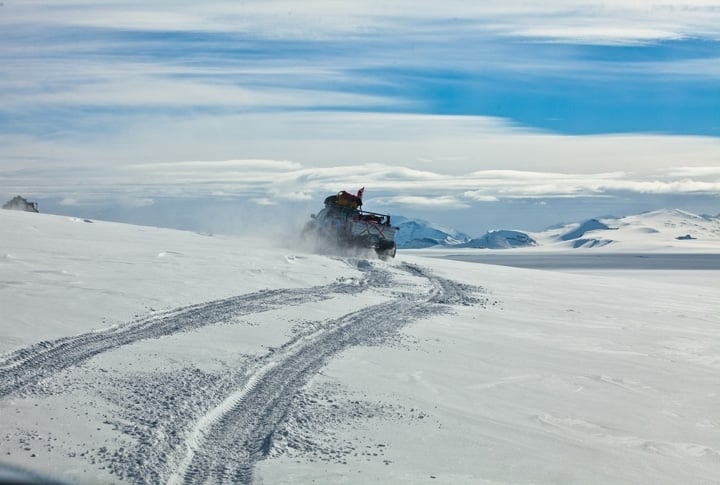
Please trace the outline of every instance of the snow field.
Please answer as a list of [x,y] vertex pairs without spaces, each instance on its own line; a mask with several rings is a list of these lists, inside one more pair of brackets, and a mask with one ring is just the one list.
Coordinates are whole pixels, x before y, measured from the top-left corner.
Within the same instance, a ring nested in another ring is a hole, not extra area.
[[334,463],[309,464],[284,456],[258,463],[259,476],[268,478],[262,483],[290,483],[310,476],[318,483],[475,483],[714,483],[720,475],[720,398],[716,383],[720,374],[720,328],[713,308],[720,308],[720,295],[714,287],[629,280],[624,277],[581,275],[412,258],[404,258],[465,282],[483,281],[489,293],[487,308],[459,307],[452,314],[428,318],[404,329],[409,348],[353,348],[331,362],[318,380],[311,382],[310,389],[328,379],[345,388],[347,393],[428,413],[421,423],[392,419],[362,424],[344,432],[345,440],[362,438],[364,444],[384,443],[383,459],[393,462],[386,466],[371,455],[352,456],[346,465]]
[[75,483],[153,483],[207,480],[241,483],[648,483],[716,483],[720,473],[720,323],[717,316],[720,300],[718,271],[532,270],[446,260],[401,252],[393,263],[321,256],[250,240],[0,210],[0,417],[0,461]]

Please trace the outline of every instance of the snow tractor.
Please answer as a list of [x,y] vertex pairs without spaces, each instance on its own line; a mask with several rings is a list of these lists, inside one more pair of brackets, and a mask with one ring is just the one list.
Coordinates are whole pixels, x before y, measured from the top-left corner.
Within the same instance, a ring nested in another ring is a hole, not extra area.
[[322,248],[336,247],[340,249],[353,249],[364,248],[373,249],[377,254],[379,258],[384,260],[395,256],[396,252],[395,234],[398,228],[391,225],[390,215],[361,211],[363,188],[355,195],[345,191],[341,191],[336,195],[328,196],[324,202],[324,208],[316,214],[312,214],[310,220],[302,231],[305,238],[314,237],[317,244]]

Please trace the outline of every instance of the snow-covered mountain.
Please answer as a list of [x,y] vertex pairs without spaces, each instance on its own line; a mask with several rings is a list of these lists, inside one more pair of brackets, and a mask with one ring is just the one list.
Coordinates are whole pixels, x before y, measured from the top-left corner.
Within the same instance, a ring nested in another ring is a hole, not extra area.
[[502,229],[489,231],[481,237],[471,239],[454,229],[442,228],[426,221],[406,220],[398,234],[399,248],[410,249],[450,246],[460,248],[499,249],[524,248],[557,249],[604,248],[608,250],[695,250],[720,251],[720,216],[699,215],[677,209],[663,209],[622,217],[608,216],[593,218],[580,222],[554,225],[543,231],[537,232]]
[[400,229],[396,236],[396,241],[398,248],[405,249],[415,249],[426,248],[436,246],[451,246],[466,243],[471,240],[470,236],[454,229],[449,228],[427,221],[419,219],[410,219],[400,216],[395,216],[393,219],[393,224]]
[[468,242],[459,246],[469,248],[492,249],[505,249],[536,246],[537,242],[525,232],[510,230],[491,230],[479,238],[475,238]]
[[594,218],[578,223],[562,225],[539,233],[530,233],[542,246],[580,248],[605,247],[621,250],[626,249],[640,250],[645,249],[694,249],[720,250],[720,219],[716,216],[699,215],[677,209],[662,209],[623,217]]

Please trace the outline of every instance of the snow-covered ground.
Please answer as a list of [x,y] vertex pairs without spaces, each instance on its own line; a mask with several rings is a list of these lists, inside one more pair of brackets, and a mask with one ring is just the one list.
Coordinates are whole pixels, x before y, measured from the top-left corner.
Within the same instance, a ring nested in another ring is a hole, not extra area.
[[[173,483],[187,482],[282,483],[548,483],[712,484],[720,482],[720,270],[638,269],[599,264],[537,270],[443,259],[433,251],[401,251],[394,261],[309,254],[288,241],[278,243],[0,210],[0,461],[66,482]],[[664,246],[648,246],[640,240],[586,250],[617,257],[646,252],[663,262]],[[699,237],[671,250],[696,262],[719,255],[719,248]],[[535,248],[534,259],[551,253],[545,248]],[[554,248],[554,256],[578,251]],[[463,254],[488,254],[482,250],[463,250]],[[528,249],[503,254],[527,255]]]

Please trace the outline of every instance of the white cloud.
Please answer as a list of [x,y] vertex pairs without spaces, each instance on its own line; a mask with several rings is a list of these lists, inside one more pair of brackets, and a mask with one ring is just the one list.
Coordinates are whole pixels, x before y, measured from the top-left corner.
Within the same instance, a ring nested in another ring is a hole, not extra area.
[[[261,111],[347,108],[409,110],[421,108],[403,96],[403,86],[390,86],[381,71],[389,67],[427,67],[430,59],[434,68],[473,72],[511,71],[536,74],[559,73],[577,78],[602,78],[652,73],[676,76],[720,78],[717,59],[686,59],[638,63],[584,59],[571,55],[538,56],[516,43],[506,43],[507,37],[586,43],[636,43],[682,38],[720,38],[720,11],[716,2],[687,0],[670,2],[653,1],[623,2],[608,0],[579,5],[568,0],[541,3],[529,0],[508,3],[452,1],[442,2],[401,0],[397,2],[361,1],[339,2],[307,1],[299,8],[297,2],[187,2],[119,0],[98,2],[41,0],[33,2],[19,2],[3,9],[3,26],[11,33],[0,48],[5,67],[0,83],[3,111],[22,114],[30,108],[83,111],[89,131],[98,115],[92,108],[102,108],[106,117],[111,109],[151,109],[165,113],[210,110]],[[269,55],[237,59],[200,50],[199,58],[177,63],[172,51],[183,48],[182,35],[172,42],[149,41],[142,33],[146,30],[196,33],[205,31],[229,35],[206,40],[222,50],[241,43]],[[311,41],[323,39],[318,45],[306,46],[311,52],[287,53],[272,43],[279,39]],[[81,31],[69,36],[67,26],[105,27],[109,32]],[[440,157],[446,154],[420,152],[416,158]],[[108,122],[115,127],[125,122],[118,117]],[[48,31],[51,41],[37,33]],[[212,158],[204,151],[197,158]],[[364,92],[356,86],[376,88]],[[127,35],[112,36],[127,29]],[[430,133],[423,144],[433,141]]]
[[695,167],[674,167],[666,171],[667,176],[674,177],[694,177],[715,176],[720,177],[720,166],[697,166]]
[[154,198],[146,197],[122,197],[117,200],[120,205],[133,208],[147,207],[155,204]]
[[159,78],[153,75],[138,74],[131,77],[126,76],[110,79],[104,78],[86,79],[73,85],[66,85],[62,90],[46,90],[39,92],[23,90],[8,100],[3,109],[20,108],[24,106],[86,106],[161,108],[213,107],[226,109],[293,108],[325,108],[343,106],[363,107],[400,106],[398,101],[383,97],[312,89],[249,87],[203,82],[194,82],[171,77]]
[[285,201],[306,201],[313,200],[313,196],[311,192],[297,191],[275,191],[272,198]]
[[682,33],[657,29],[637,27],[632,25],[624,26],[612,25],[602,26],[584,26],[579,27],[570,25],[551,27],[533,27],[511,32],[511,36],[546,39],[556,41],[569,41],[586,44],[625,44],[642,43],[666,40],[678,40],[684,37]]
[[270,206],[277,205],[277,200],[269,199],[271,198],[262,197],[260,198],[254,198],[250,200],[260,206]]
[[720,194],[720,181],[716,182],[711,182],[696,180],[684,179],[686,180],[668,181],[651,180],[649,181],[633,180],[627,181],[615,181],[615,183],[598,186],[605,191],[617,191],[624,190],[646,194],[690,194],[694,193],[713,194]]
[[[320,205],[325,197],[342,189],[354,191],[365,185],[365,206],[371,210],[401,213],[408,210],[449,211],[460,210],[487,203],[500,204],[504,201],[535,200],[539,202],[562,199],[606,199],[664,195],[671,196],[720,195],[720,180],[713,170],[700,170],[692,176],[682,167],[674,173],[673,169],[651,173],[635,172],[566,173],[513,170],[493,170],[451,174],[443,172],[443,166],[433,166],[435,177],[428,177],[428,171],[415,171],[404,167],[379,164],[353,164],[325,167],[300,167],[280,172],[275,164],[268,163],[266,171],[257,166],[249,177],[239,173],[235,180],[223,173],[202,169],[202,162],[194,162],[190,165],[198,169],[194,172],[176,173],[172,171],[138,172],[135,177],[123,178],[125,172],[110,168],[104,178],[94,176],[91,183],[79,187],[75,181],[85,178],[82,169],[54,176],[53,183],[35,184],[32,180],[13,174],[0,182],[0,192],[18,192],[34,198],[61,197],[63,205],[92,205],[100,202],[127,207],[145,207],[154,203],[155,198],[173,197],[203,199],[245,199],[259,206],[285,206],[289,203],[305,203],[304,207]],[[384,179],[382,173],[396,173],[393,180]],[[131,189],[135,196],[125,195]]]
[[463,193],[463,196],[473,201],[478,202],[497,202],[501,199],[494,195],[489,195],[481,191],[467,191]]
[[409,196],[401,196],[378,198],[373,198],[370,203],[380,206],[411,206],[416,208],[437,209],[457,209],[470,207],[469,205],[453,196],[439,196],[435,197],[419,196]]
[[[25,136],[0,136],[0,142],[7,157],[32,155],[56,160],[73,160],[73,164],[137,164],[141,161],[162,161],[251,158],[257,159],[290,160],[306,167],[335,168],[338,174],[351,176],[362,186],[365,173],[349,174],[341,167],[367,165],[367,170],[376,171],[368,161],[384,162],[383,178],[398,177],[409,171],[418,171],[414,176],[430,179],[448,174],[464,174],[493,169],[566,173],[593,173],[613,171],[648,171],[680,166],[720,166],[720,139],[709,137],[643,135],[609,136],[562,136],[518,128],[502,120],[480,117],[457,117],[355,113],[319,113],[295,112],[212,116],[196,115],[179,119],[160,116],[146,116],[126,130],[111,137],[83,134],[82,139],[69,138],[55,139]],[[416,162],[427,158],[434,162]],[[435,169],[442,166],[440,175]]]
[[223,171],[227,170],[250,171],[258,170],[265,171],[279,171],[298,170],[303,166],[296,162],[285,160],[251,159],[239,159],[235,160],[186,161],[134,164],[127,167],[130,169],[145,171],[146,170],[160,170],[164,171],[183,170],[216,170]]
[[[517,197],[595,195],[621,190],[648,193],[681,193],[714,192],[718,180],[720,161],[720,138],[648,135],[617,136],[563,136],[522,129],[501,120],[479,117],[458,117],[379,114],[297,112],[188,118],[184,120],[148,116],[128,131],[109,137],[101,133],[96,139],[89,132],[80,139],[0,135],[0,145],[8,162],[0,163],[0,185],[10,192],[39,193],[77,199],[88,193],[122,192],[130,188],[141,198],[158,195],[227,194],[250,197],[307,201],[343,189],[355,191],[365,185],[369,197],[392,194],[397,196],[450,197],[466,202]],[[441,203],[451,203],[446,199],[436,199]]]
[[290,1],[197,2],[164,0],[145,2],[129,0],[96,2],[43,0],[17,3],[3,9],[5,23],[15,23],[93,27],[120,29],[241,32],[271,39],[323,39],[369,35],[376,37],[389,31],[401,36],[422,34],[427,37],[454,30],[460,25],[503,35],[511,34],[540,36],[577,42],[659,40],[681,36],[717,36],[720,24],[716,0],[637,0],[633,2],[609,0],[581,3],[569,0],[556,0],[549,2],[526,0],[511,2],[468,2],[464,0],[447,0],[443,2],[401,0],[390,2],[376,0],[332,2],[321,0],[298,3]]
[[[119,206],[133,208],[138,208],[151,206],[155,204],[155,200],[149,197],[136,197],[123,195],[112,191],[104,194],[100,192],[84,192],[77,197],[64,197],[59,201],[59,205],[71,207],[87,205],[94,205],[101,201],[104,202],[111,202]],[[47,196],[50,194],[41,194]]]
[[[716,0],[599,0],[584,4],[569,0],[511,2],[330,0],[219,2],[115,0],[81,1],[36,0],[5,5],[0,23],[0,52],[5,68],[0,79],[0,103],[11,128],[1,135],[0,191],[63,197],[63,204],[81,204],[93,197],[114,197],[118,204],[150,204],[159,196],[243,197],[261,205],[310,202],[341,189],[356,190],[363,186],[378,203],[447,208],[520,198],[605,197],[622,192],[637,194],[717,194],[720,140],[716,137],[637,135],[562,136],[522,127],[507,120],[487,117],[368,113],[367,109],[418,109],[404,98],[405,86],[388,82],[385,69],[433,68],[439,71],[508,73],[513,76],[559,74],[571,79],[586,78],[615,80],[652,75],[720,78],[717,59],[703,58],[632,63],[592,57],[572,48],[540,46],[539,50],[525,49],[532,43],[633,44],[679,39],[720,39],[720,9]],[[238,47],[268,54],[234,58],[225,52]],[[147,31],[173,32],[167,42]],[[184,45],[203,48],[178,57]],[[339,106],[366,112],[328,111]],[[129,188],[134,196],[122,201]]]

